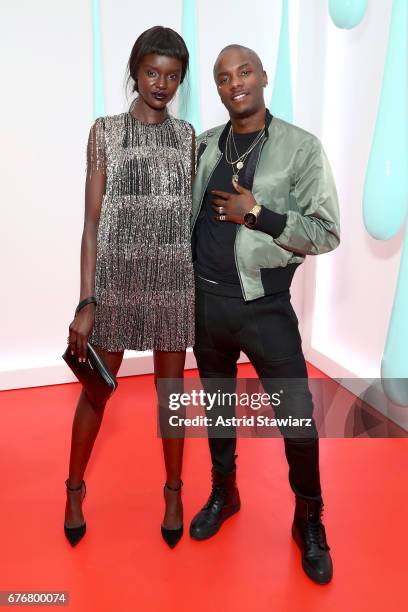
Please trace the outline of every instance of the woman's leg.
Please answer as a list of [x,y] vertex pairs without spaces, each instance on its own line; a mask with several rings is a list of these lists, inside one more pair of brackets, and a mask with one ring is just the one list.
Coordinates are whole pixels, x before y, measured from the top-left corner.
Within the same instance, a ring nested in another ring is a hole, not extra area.
[[[166,471],[166,483],[173,488],[177,488],[180,484],[182,467],[184,443],[184,438],[162,438],[163,449]],[[182,379],[184,370],[185,360],[185,351],[179,352],[154,351],[154,361],[155,383],[157,390],[157,380],[162,378]],[[165,501],[166,505],[163,523],[163,527],[170,529],[178,529],[181,525],[183,521],[183,512],[181,500],[181,488],[177,491],[173,491],[165,487]]]
[[[91,402],[86,394],[82,390],[77,406],[73,422],[72,431],[69,471],[69,486],[75,488],[80,486],[99,430],[101,425],[105,406],[95,407]],[[65,526],[70,527],[80,526],[84,521],[81,506],[81,490],[75,491],[67,491],[67,498],[65,514]],[[124,352],[109,352],[95,346],[95,348],[115,377],[120,367]]]

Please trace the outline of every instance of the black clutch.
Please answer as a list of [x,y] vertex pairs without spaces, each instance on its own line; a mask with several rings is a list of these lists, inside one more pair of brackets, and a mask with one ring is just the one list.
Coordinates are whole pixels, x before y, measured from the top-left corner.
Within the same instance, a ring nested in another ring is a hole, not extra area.
[[116,389],[118,385],[117,380],[89,342],[87,343],[87,357],[85,362],[80,363],[76,355],[71,355],[70,347],[68,346],[62,357],[78,379],[82,383],[84,390],[93,404],[97,406],[103,405]]

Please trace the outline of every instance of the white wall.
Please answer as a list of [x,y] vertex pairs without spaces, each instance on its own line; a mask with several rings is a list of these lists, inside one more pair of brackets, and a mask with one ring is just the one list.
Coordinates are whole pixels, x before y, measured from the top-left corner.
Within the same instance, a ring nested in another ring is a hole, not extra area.
[[[385,60],[392,1],[371,0],[364,19],[358,28],[349,31],[337,29],[326,14],[326,51],[319,62],[324,63],[324,89],[320,104],[316,99],[316,107],[321,118],[321,135],[336,177],[341,206],[342,246],[332,253],[318,258],[314,263],[315,288],[305,294],[305,305],[310,317],[308,359],[333,377],[356,376],[364,378],[379,377],[381,360],[393,301],[401,250],[402,234],[387,242],[377,241],[370,237],[363,226],[362,215],[362,200],[365,175],[376,117]],[[308,7],[302,2],[301,22]],[[305,104],[305,113],[310,108],[310,104]],[[307,19],[312,18],[308,10]]]
[[91,15],[87,1],[73,0],[67,5],[50,1],[28,2],[14,0],[0,3],[0,30],[2,90],[2,110],[0,114],[1,146],[1,293],[0,334],[1,342],[0,365],[3,387],[35,384],[36,377],[27,378],[25,370],[33,368],[47,368],[45,377],[39,377],[40,384],[53,381],[52,366],[57,368],[67,334],[67,325],[78,294],[78,280],[80,229],[82,221],[83,181],[85,162],[85,140],[92,112]]
[[[92,119],[92,33],[91,0],[72,0],[67,4],[44,0],[34,3],[12,0],[0,4],[0,30],[2,89],[1,138],[2,221],[1,225],[2,297],[0,304],[0,389],[48,384],[73,380],[60,357],[65,345],[68,325],[79,296],[79,253],[83,215],[83,191],[86,140]],[[296,274],[293,292],[295,305],[303,325],[305,351],[310,360],[336,377],[346,365],[356,375],[378,373],[398,267],[400,239],[378,244],[367,236],[361,222],[361,195],[382,75],[391,1],[371,0],[364,22],[355,31],[339,31],[329,22],[326,0],[302,1],[290,0],[293,65],[295,122],[320,136],[332,162],[341,200],[343,231],[341,247],[334,253],[310,260]],[[248,11],[248,0],[199,0],[199,37],[202,128],[226,121],[225,109],[220,105],[212,79],[212,65],[220,47],[236,41],[254,48],[262,57],[272,85],[280,24],[281,1],[252,0]],[[101,0],[101,12],[106,111],[109,115],[127,108],[123,90],[126,63],[134,40],[145,29],[160,22],[181,31],[181,0],[171,3],[161,0],[148,5],[130,0]],[[151,369],[151,356],[130,353],[122,368],[124,374]],[[268,104],[271,93],[270,86],[265,95]]]

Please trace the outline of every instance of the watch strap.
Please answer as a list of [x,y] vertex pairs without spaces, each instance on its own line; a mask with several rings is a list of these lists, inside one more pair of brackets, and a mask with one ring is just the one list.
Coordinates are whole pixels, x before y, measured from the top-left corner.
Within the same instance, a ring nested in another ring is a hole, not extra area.
[[244,217],[244,223],[247,227],[252,229],[256,224],[257,219],[262,210],[262,206],[258,204],[256,204]]

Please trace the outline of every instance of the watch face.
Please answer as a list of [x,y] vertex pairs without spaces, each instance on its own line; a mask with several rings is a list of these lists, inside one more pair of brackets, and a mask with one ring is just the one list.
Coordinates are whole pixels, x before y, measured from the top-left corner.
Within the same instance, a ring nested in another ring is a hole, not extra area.
[[250,227],[254,226],[256,221],[256,216],[252,213],[247,213],[244,218],[245,224],[246,225]]

